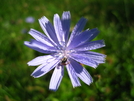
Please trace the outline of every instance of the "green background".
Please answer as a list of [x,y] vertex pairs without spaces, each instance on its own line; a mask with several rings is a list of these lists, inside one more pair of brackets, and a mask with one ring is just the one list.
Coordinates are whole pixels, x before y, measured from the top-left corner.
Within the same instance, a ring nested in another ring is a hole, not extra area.
[[[134,101],[134,44],[134,0],[0,0],[0,101]],[[86,66],[85,67],[93,77],[94,82],[89,86],[81,82],[82,86],[81,87],[73,88],[66,70],[65,74],[58,91],[54,92],[49,90],[49,82],[51,77],[52,71],[41,77],[35,79],[32,77],[30,75],[36,67],[31,67],[27,66],[27,62],[31,60],[37,56],[43,55],[23,45],[24,41],[29,41],[32,37],[28,33],[29,29],[33,28],[39,31],[43,32],[38,22],[38,19],[45,15],[52,23],[54,13],[58,13],[61,17],[63,11],[71,11],[71,30],[73,27],[82,16],[88,19],[85,29],[90,28],[96,28],[96,27],[100,30],[100,34],[93,40],[105,39],[106,47],[99,49],[94,51],[108,55],[107,56],[105,64],[100,64],[97,69]],[[35,23],[26,23],[25,20],[29,15],[35,18]]]

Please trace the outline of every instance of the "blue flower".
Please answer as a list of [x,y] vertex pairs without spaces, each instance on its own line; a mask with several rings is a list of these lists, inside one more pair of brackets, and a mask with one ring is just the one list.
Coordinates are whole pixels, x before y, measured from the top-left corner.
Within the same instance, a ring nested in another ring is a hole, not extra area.
[[63,12],[61,19],[58,14],[55,14],[53,19],[54,27],[50,22],[45,16],[40,19],[39,20],[40,25],[46,35],[45,35],[40,32],[36,30],[32,29],[29,32],[30,35],[36,39],[37,40],[32,39],[30,42],[26,41],[23,43],[27,46],[37,51],[43,53],[48,54],[50,55],[39,56],[29,62],[28,63],[29,66],[38,66],[31,75],[35,78],[41,77],[42,76],[49,72],[50,70],[54,69],[50,82],[49,89],[52,90],[56,91],[58,88],[63,77],[64,73],[64,69],[66,66],[67,71],[72,83],[73,87],[81,86],[79,79],[80,79],[85,83],[88,85],[93,82],[92,78],[88,72],[81,64],[83,64],[96,68],[100,63],[104,63],[105,62],[105,58],[106,56],[102,54],[90,51],[91,50],[97,49],[105,46],[104,42],[103,40],[91,41],[93,39],[97,36],[99,32],[97,28],[92,29],[88,29],[84,31],[82,31],[87,21],[85,18],[81,18],[75,26],[72,32],[73,33],[69,33],[70,28],[71,16],[69,11],[65,12]]
[[30,16],[28,17],[24,20],[28,23],[34,23],[35,20],[34,17]]

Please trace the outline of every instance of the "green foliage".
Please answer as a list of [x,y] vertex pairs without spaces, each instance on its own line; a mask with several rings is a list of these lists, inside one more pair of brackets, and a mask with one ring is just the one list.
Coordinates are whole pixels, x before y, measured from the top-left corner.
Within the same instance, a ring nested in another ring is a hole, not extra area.
[[[0,7],[0,70],[0,101],[134,101],[134,66],[133,68],[134,53],[133,44],[134,46],[134,12],[133,14],[134,6],[134,0],[123,0],[125,1],[117,0],[55,0],[1,0]],[[37,56],[43,55],[23,45],[23,41],[30,40],[31,36],[27,34],[29,29],[33,28],[42,32],[38,20],[40,17],[45,16],[52,21],[54,13],[61,15],[63,11],[67,11],[71,11],[72,19],[71,25],[71,29],[82,16],[87,18],[88,22],[85,28],[92,28],[97,27],[100,31],[100,33],[95,40],[104,39],[106,44],[106,47],[95,51],[106,54],[107,56],[105,64],[102,64],[96,69],[86,66],[85,67],[93,77],[94,81],[90,86],[88,86],[82,82],[82,87],[73,88],[70,80],[66,71],[58,91],[54,92],[48,89],[52,71],[42,77],[34,79],[30,75],[36,67],[28,67],[26,63]],[[25,19],[29,16],[35,17],[35,22],[31,24],[25,22]]]

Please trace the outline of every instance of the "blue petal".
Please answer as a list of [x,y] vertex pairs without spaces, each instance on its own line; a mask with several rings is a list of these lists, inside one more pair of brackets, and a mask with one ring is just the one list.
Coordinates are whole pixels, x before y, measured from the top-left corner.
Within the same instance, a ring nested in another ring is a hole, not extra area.
[[46,55],[44,56],[39,56],[35,58],[27,63],[29,66],[35,66],[40,65],[44,63],[46,63],[50,61],[52,61],[50,60],[54,57],[50,55]]
[[73,48],[79,46],[79,45],[83,45],[85,42],[90,41],[97,36],[99,32],[97,28],[93,28],[95,29],[87,30],[75,36],[74,38],[70,44],[69,48]]
[[88,51],[82,51],[74,53],[75,55],[82,56],[86,58],[88,58],[92,60],[93,61],[94,61],[99,64],[102,63],[106,62],[105,61],[106,55],[94,52]]
[[60,61],[61,60],[55,59],[50,59],[49,62],[45,62],[45,63],[41,65],[36,69],[34,71],[31,75],[32,76],[35,78],[36,78],[40,77],[44,75],[54,68]]
[[42,28],[45,33],[50,39],[50,40],[55,42],[55,43],[59,44],[58,40],[56,36],[56,34],[54,28],[48,19],[44,16],[44,18],[43,16],[40,20],[39,18],[39,22]]
[[95,68],[99,65],[96,61],[93,60],[89,57],[82,56],[84,55],[82,54],[78,53],[80,54],[74,53],[73,53],[69,56],[73,59],[76,60],[76,61],[81,63],[92,67]]
[[41,53],[51,53],[48,51],[44,51],[44,50],[37,47],[33,46],[30,45],[30,42],[26,41],[25,40],[24,45],[25,45],[30,48],[35,50]]
[[67,45],[69,48],[71,44],[71,42],[74,38],[76,35],[80,34],[84,27],[87,21],[87,19],[83,18],[81,18],[75,26],[73,30],[69,39],[69,43],[68,41]]
[[78,54],[80,54],[86,57],[90,57],[91,59],[95,61],[99,64],[101,63],[105,63],[105,61],[106,55],[103,54],[90,51],[85,51],[87,52],[78,52]]
[[53,47],[48,46],[41,42],[34,40],[29,41],[31,42],[25,41],[24,43],[27,47],[31,48],[42,53],[53,53],[57,52],[55,48]]
[[36,40],[46,44],[46,45],[51,46],[55,46],[55,44],[54,43],[50,41],[50,39],[40,32],[36,30],[32,29],[30,29],[29,34],[35,38]]
[[75,71],[76,75],[85,83],[88,85],[91,85],[89,84],[93,82],[92,78],[86,69],[84,68],[77,62],[72,59],[70,59],[70,62]]
[[67,64],[66,67],[70,78],[72,83],[73,87],[81,86],[80,82],[78,78],[74,69],[71,64]]
[[66,43],[68,40],[69,32],[70,28],[71,16],[70,12],[68,10],[67,12],[63,12],[61,21],[62,23],[63,32],[65,39]]
[[62,27],[62,24],[60,18],[58,14],[55,14],[54,17],[54,21],[53,19],[55,31],[59,42],[61,44],[63,42],[65,42],[64,35]]
[[50,81],[49,89],[55,91],[57,90],[60,84],[64,74],[64,67],[62,66],[58,66],[55,68]]
[[92,50],[104,47],[105,45],[104,40],[96,40],[98,41],[86,42],[86,43],[79,46],[74,49],[78,51],[83,51]]

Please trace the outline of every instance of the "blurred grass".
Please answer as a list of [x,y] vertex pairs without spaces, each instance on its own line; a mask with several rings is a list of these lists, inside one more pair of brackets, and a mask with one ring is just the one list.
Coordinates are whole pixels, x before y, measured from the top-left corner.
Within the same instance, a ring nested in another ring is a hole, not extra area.
[[[1,0],[0,7],[0,70],[0,101],[134,101],[134,69],[133,65],[134,57],[134,51],[133,47],[134,43],[134,16],[133,12],[134,8],[134,1],[132,0],[95,0],[63,0],[31,0]],[[36,79],[30,76],[31,72],[37,67],[28,67],[26,63],[37,56],[41,54],[23,45],[23,42],[30,39],[32,37],[26,33],[31,27],[42,32],[38,20],[40,17],[45,16],[52,22],[53,16],[57,12],[60,16],[63,11],[67,11],[71,11],[72,20],[71,25],[71,29],[82,16],[87,18],[88,22],[85,29],[88,28],[93,28],[97,27],[101,31],[95,40],[104,39],[107,47],[100,49],[94,51],[96,51],[107,55],[107,59],[105,64],[102,64],[96,69],[86,66],[86,68],[93,77],[94,81],[90,86],[88,86],[82,82],[82,86],[77,88],[73,88],[70,81],[66,71],[63,79],[59,88],[57,92],[50,91],[48,90],[50,77],[51,77],[52,71],[40,78]],[[25,22],[25,19],[29,16],[35,17],[35,22],[31,24]]]

